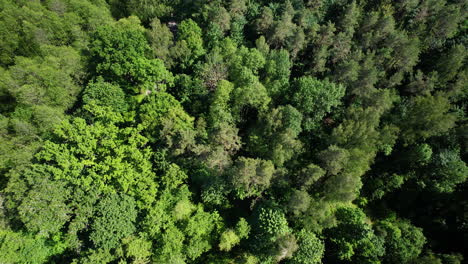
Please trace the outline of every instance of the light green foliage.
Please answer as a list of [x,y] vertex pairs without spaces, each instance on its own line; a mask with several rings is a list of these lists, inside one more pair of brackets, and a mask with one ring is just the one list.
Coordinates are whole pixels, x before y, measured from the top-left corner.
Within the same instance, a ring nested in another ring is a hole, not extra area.
[[76,259],[71,263],[76,264],[84,264],[101,263],[106,264],[112,261],[115,261],[116,257],[115,255],[111,254],[110,250],[98,249],[97,250],[91,249],[81,255],[83,256],[78,259]]
[[[63,16],[66,20],[72,18],[77,19],[71,21],[77,21],[84,30],[88,31],[92,31],[105,24],[112,23],[113,19],[107,3],[102,1],[90,1],[70,0],[66,0],[66,7],[67,5],[66,11],[71,13],[67,16]],[[63,2],[59,1],[50,1],[49,4],[49,8],[54,11],[60,14],[64,8]],[[79,44],[74,44],[79,46]]]
[[248,223],[244,218],[240,218],[237,224],[236,223],[235,231],[237,235],[241,238],[247,238],[249,235],[251,229]]
[[250,231],[250,227],[246,220],[244,218],[240,218],[234,229],[228,229],[226,230],[221,234],[219,246],[220,250],[225,251],[230,251],[234,246],[238,245],[241,239],[249,237],[248,236]]
[[193,131],[193,118],[186,113],[180,103],[170,94],[163,92],[158,92],[148,96],[140,107],[139,114],[140,123],[138,128],[154,142],[161,140],[174,150],[174,154],[183,153],[191,144],[192,137],[190,133]]
[[200,27],[191,19],[183,20],[178,27],[178,39],[186,42],[194,57],[198,57],[204,54],[203,43],[201,36],[202,32]]
[[321,263],[394,264],[460,264],[467,244],[467,133],[466,0],[402,0],[398,1],[342,0],[291,0],[275,1],[253,0],[32,0],[0,0],[0,263],[178,264],[193,263],[222,264],[306,264]]
[[265,239],[271,242],[275,242],[278,238],[289,233],[290,229],[284,213],[277,209],[264,208],[260,208],[258,212],[257,211],[258,216],[256,224],[257,231],[263,239]]
[[258,50],[254,48],[247,48],[241,45],[235,52],[231,58],[229,58],[230,70],[230,77],[232,78],[236,85],[241,86],[247,85],[253,82],[259,81],[256,74],[265,64],[265,59],[262,53]]
[[162,236],[159,240],[161,244],[156,252],[155,257],[157,261],[169,263],[184,263],[184,253],[182,253],[183,247],[184,236],[182,232],[173,225],[169,225]]
[[233,169],[230,173],[231,181],[235,191],[237,198],[244,199],[250,197],[260,196],[264,190],[268,188],[273,175],[275,169],[271,161],[265,161],[265,160],[240,157],[235,163]]
[[407,221],[401,220],[391,221],[385,220],[378,223],[377,228],[379,235],[384,239],[386,251],[384,258],[391,263],[409,263],[413,260],[420,254],[423,247],[426,242],[426,240],[420,228],[417,228]]
[[148,96],[146,101],[142,105],[140,111],[141,126],[152,133],[156,138],[158,129],[161,129],[165,122],[172,122],[174,129],[188,129],[193,127],[193,118],[188,115],[183,109],[179,102],[175,98],[169,94],[164,92],[159,92],[152,95]]
[[220,250],[225,251],[230,251],[232,248],[234,246],[240,242],[240,238],[237,235],[233,230],[225,230],[221,235],[220,242],[219,246]]
[[201,55],[205,54],[205,50],[203,46],[202,31],[195,21],[191,19],[186,19],[181,22],[178,26],[178,30],[176,46],[171,49],[172,54],[171,55],[174,59],[180,61],[180,67],[185,68],[191,66]]
[[212,102],[210,106],[209,115],[212,128],[213,127],[220,127],[222,123],[233,123],[233,118],[230,111],[229,107],[230,95],[234,88],[233,84],[225,80],[221,80],[218,84],[216,91],[214,92]]
[[195,207],[189,200],[181,200],[176,203],[176,204],[173,211],[173,214],[176,220],[180,220],[185,219],[189,216],[190,216]]
[[56,130],[54,134],[54,140],[45,142],[44,148],[38,153],[36,157],[40,163],[34,166],[50,175],[52,179],[63,180],[76,187],[88,190],[94,185],[100,190],[106,192],[116,191],[125,193],[135,197],[140,206],[147,206],[153,201],[156,190],[156,185],[150,163],[151,151],[144,146],[148,140],[140,135],[135,128],[120,128],[116,125],[122,121],[122,117],[116,114],[101,112],[107,110],[94,106],[95,115],[110,119],[98,121],[91,125],[87,124],[85,120],[78,118],[63,122]]
[[129,237],[122,239],[125,249],[125,254],[127,258],[133,258],[133,263],[147,263],[149,262],[149,258],[152,254],[151,249],[152,249],[152,245],[151,241],[149,241],[143,238],[137,237]]
[[155,246],[155,254],[153,254],[152,261],[166,263],[182,263],[186,261],[195,259],[205,252],[211,249],[221,224],[218,212],[206,212],[201,204],[194,204],[191,199],[191,194],[186,183],[187,176],[176,164],[169,164],[167,169],[161,180],[161,190],[155,203],[149,210],[143,222],[143,230],[148,234],[150,238],[161,242]]
[[82,65],[79,54],[76,50],[68,47],[41,46],[47,55],[43,58],[38,57],[34,58],[16,57],[16,64],[10,68],[2,78],[4,78],[0,85],[12,95],[19,104],[30,106],[39,105],[45,105],[58,108],[65,110],[72,106],[81,90],[78,82],[82,74]]
[[125,94],[121,88],[117,85],[106,82],[100,77],[94,82],[89,83],[85,89],[83,93],[83,104],[93,104],[104,107],[108,107],[114,111],[120,113],[126,112],[128,107],[127,102],[125,99]]
[[[270,48],[268,44],[266,43],[265,38],[264,36],[260,36],[255,42],[255,45],[256,49],[260,51],[263,55],[266,58],[270,51]],[[268,64],[268,60],[267,58],[266,64]]]
[[236,120],[243,118],[242,113],[248,108],[254,108],[260,111],[266,110],[267,107],[271,100],[265,87],[259,80],[258,71],[264,67],[265,63],[265,59],[262,53],[258,50],[254,48],[247,48],[243,46],[236,48],[235,44],[226,39],[224,45],[223,55],[227,58],[229,80],[233,82],[235,86],[232,95],[232,111]]
[[298,245],[298,249],[293,255],[292,259],[286,263],[297,264],[315,264],[322,263],[322,259],[324,254],[325,247],[323,242],[313,233],[305,230],[301,230],[297,235]]
[[181,185],[185,183],[186,183],[188,177],[186,173],[177,165],[173,163],[172,163],[170,164],[169,164],[164,174],[159,178],[162,186],[167,189],[172,190],[177,188]]
[[128,92],[131,93],[151,91],[164,90],[167,84],[171,84],[173,80],[172,74],[166,70],[162,61],[158,59],[149,59],[148,56],[150,49],[145,37],[145,31],[137,17],[130,17],[119,21],[112,24],[99,27],[94,34],[90,45],[91,57],[91,62],[94,68],[96,74],[103,76],[104,80],[117,83]]
[[344,96],[345,90],[342,85],[332,83],[328,81],[321,81],[311,77],[301,77],[295,81],[296,90],[292,98],[292,103],[304,116],[304,128],[308,130],[316,128],[320,125],[320,122],[324,116],[341,103],[341,98]]
[[46,244],[46,240],[42,238],[37,238],[33,236],[15,232],[8,230],[0,229],[0,262],[5,263],[27,263],[36,264],[45,263],[49,257],[61,252]]
[[[285,96],[289,87],[289,79],[291,71],[291,64],[289,54],[286,50],[271,50],[268,56],[266,56],[265,73],[265,85],[267,88],[269,94],[272,98],[281,100],[281,96]],[[262,47],[258,47],[259,50]],[[265,47],[268,48],[268,46]]]
[[187,225],[184,233],[188,236],[187,246],[185,250],[187,255],[189,259],[194,259],[199,257],[203,253],[211,249],[211,241],[213,233],[217,227],[220,221],[219,216],[216,212],[211,213],[204,211],[200,204],[192,217],[188,219]]
[[107,250],[114,248],[118,245],[121,239],[135,232],[135,222],[137,213],[135,200],[129,196],[126,195],[110,194],[102,198],[97,205],[96,210],[96,216],[94,221],[91,226],[91,231],[90,238],[93,242],[96,248],[101,248]]

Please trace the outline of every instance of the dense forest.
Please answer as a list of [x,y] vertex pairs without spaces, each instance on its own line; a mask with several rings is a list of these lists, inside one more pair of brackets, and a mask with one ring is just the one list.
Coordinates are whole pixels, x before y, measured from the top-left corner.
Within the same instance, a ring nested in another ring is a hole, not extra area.
[[467,50],[468,2],[461,0],[115,0],[0,0],[0,264],[37,263],[286,264],[349,263],[356,264],[458,264],[468,261],[468,124],[467,120],[468,86]]

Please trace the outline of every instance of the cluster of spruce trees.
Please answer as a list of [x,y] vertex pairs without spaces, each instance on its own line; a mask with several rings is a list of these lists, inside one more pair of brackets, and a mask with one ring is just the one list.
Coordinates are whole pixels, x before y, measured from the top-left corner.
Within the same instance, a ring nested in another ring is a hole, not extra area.
[[280,264],[352,263],[357,264],[459,264],[468,258],[468,124],[466,115],[468,98],[467,35],[468,2],[461,0],[127,0],[0,0],[0,263],[41,263]]

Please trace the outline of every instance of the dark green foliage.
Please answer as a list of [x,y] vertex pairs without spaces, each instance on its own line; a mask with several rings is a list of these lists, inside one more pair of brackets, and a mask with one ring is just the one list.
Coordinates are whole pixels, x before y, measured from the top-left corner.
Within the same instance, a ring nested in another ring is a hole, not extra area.
[[[51,235],[57,235],[65,223],[70,219],[71,209],[66,203],[68,190],[64,187],[64,183],[59,181],[52,181],[46,178],[39,181],[27,194],[18,208],[19,215],[21,220],[25,225],[28,231],[39,236],[47,237]],[[39,173],[37,172],[31,171],[25,173]]]
[[288,210],[295,215],[298,215],[306,211],[309,207],[311,200],[311,199],[307,192],[305,191],[298,190],[294,190],[289,200]]
[[160,22],[156,17],[151,21],[150,28],[147,32],[147,37],[149,41],[150,45],[155,57],[160,59],[168,66],[172,66],[172,62],[170,56],[170,48],[173,43],[173,35],[169,28],[165,25]]
[[100,248],[108,250],[117,246],[122,238],[126,237],[135,232],[136,228],[134,226],[137,214],[135,200],[129,196],[123,195],[111,194],[102,198],[96,206],[96,215],[94,221],[91,226],[91,231],[90,238],[96,248]]
[[457,45],[450,48],[447,52],[442,54],[438,60],[435,68],[436,68],[439,74],[439,80],[444,83],[452,80],[456,75],[463,65],[463,62],[466,56],[466,47],[462,45]]
[[377,228],[379,235],[384,239],[386,251],[384,258],[387,263],[408,263],[413,260],[419,255],[426,240],[421,230],[406,221],[396,220],[398,221],[382,221],[378,223]]
[[329,238],[329,243],[331,252],[331,256],[335,257],[339,260],[349,261],[363,263],[379,263],[378,259],[385,253],[384,240],[376,236],[370,224],[366,222],[365,215],[359,208],[345,207],[337,209],[336,215],[338,222],[337,226],[328,230],[326,234]]
[[433,189],[439,192],[453,192],[458,184],[465,182],[468,175],[468,168],[465,163],[460,157],[458,151],[454,150],[444,150],[434,156],[433,163],[429,166],[432,170],[428,174],[426,180],[429,188]]
[[157,0],[146,1],[140,0],[130,0],[127,4],[128,10],[130,14],[138,16],[140,18],[144,21],[148,21],[154,18],[159,18],[167,16],[171,14],[174,10],[174,6],[178,4],[179,1]]
[[426,263],[429,264],[440,264],[444,263],[451,264],[461,264],[463,260],[463,257],[459,254],[434,254],[431,252],[427,253],[427,254],[416,259],[413,263],[418,264]]
[[347,163],[349,159],[349,154],[347,150],[341,148],[334,145],[330,145],[327,149],[323,151],[318,154],[318,158],[321,160],[322,166],[329,174],[334,175],[338,174],[345,166]]
[[241,199],[245,198],[250,197],[260,196],[264,190],[268,188],[272,179],[274,171],[274,167],[271,161],[267,161],[259,159],[254,159],[241,157],[236,161],[230,176],[232,184],[237,197]]
[[454,126],[454,122],[456,121],[456,116],[451,113],[448,113],[450,105],[449,101],[441,95],[437,95],[433,96],[429,95],[430,96],[424,96],[416,97],[409,101],[407,104],[403,105],[402,114],[402,122],[401,126],[403,139],[408,142],[413,142],[420,138],[424,139],[432,136],[439,135],[447,131]]
[[302,144],[297,138],[301,130],[302,114],[293,107],[289,105],[281,106],[260,117],[263,120],[263,124],[260,124],[259,129],[249,139],[252,146],[252,152],[256,153],[261,157],[272,160],[276,166],[281,166],[295,156],[301,152]]

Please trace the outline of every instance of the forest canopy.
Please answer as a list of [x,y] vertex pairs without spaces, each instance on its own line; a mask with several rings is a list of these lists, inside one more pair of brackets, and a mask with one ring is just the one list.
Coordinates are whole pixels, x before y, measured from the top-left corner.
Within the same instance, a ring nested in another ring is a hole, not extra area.
[[460,264],[468,261],[468,124],[467,120],[468,84],[467,52],[468,2],[460,0],[276,0],[172,0],[0,0],[0,263],[79,263],[248,264],[316,264],[320,263],[405,264]]

